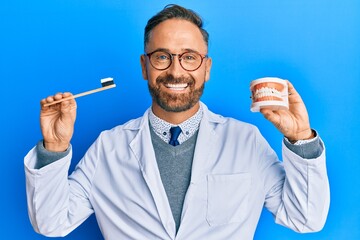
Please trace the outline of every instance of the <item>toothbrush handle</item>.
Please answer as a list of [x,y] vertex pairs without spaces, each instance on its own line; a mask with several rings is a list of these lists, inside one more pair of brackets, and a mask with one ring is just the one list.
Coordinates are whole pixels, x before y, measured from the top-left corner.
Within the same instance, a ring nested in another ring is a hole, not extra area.
[[68,97],[62,99],[49,103],[44,104],[43,106],[45,107],[53,105],[70,99],[73,99],[84,96],[98,92],[106,90],[112,88],[116,87],[116,85],[114,84],[107,86],[91,90],[84,92]]

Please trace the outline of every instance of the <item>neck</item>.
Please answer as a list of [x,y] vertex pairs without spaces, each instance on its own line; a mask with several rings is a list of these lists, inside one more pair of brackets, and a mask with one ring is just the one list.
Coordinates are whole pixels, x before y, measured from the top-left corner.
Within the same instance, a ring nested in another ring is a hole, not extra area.
[[177,125],[185,121],[194,115],[199,110],[200,104],[198,101],[192,108],[191,108],[185,111],[179,112],[170,112],[163,109],[158,105],[155,103],[153,103],[152,108],[153,113],[158,117],[164,120],[165,121],[175,125]]

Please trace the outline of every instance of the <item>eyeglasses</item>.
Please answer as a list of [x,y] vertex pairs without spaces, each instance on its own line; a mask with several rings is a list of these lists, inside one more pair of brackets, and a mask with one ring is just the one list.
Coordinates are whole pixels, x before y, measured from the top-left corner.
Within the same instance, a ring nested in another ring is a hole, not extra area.
[[193,51],[189,52],[185,52],[180,54],[173,54],[163,50],[155,50],[154,52],[144,54],[149,58],[151,64],[155,69],[160,70],[164,70],[168,69],[171,65],[175,56],[178,56],[179,62],[182,68],[187,71],[194,71],[198,69],[201,65],[203,61],[203,59],[208,57],[208,55],[202,55],[199,53]]

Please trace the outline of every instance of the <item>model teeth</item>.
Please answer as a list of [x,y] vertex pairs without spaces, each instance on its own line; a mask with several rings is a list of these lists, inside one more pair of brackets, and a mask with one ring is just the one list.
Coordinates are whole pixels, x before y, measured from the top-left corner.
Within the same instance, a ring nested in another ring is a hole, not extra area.
[[254,98],[257,99],[265,97],[273,97],[282,98],[281,92],[274,88],[263,87],[261,88],[256,90],[254,94]]

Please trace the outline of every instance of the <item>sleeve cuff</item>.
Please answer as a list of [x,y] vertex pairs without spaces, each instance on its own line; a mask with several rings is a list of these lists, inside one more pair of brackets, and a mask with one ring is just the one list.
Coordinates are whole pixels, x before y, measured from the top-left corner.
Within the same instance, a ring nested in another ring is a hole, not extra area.
[[37,159],[37,161],[35,165],[35,169],[39,169],[56,161],[62,158],[63,158],[69,154],[71,149],[71,144],[66,151],[62,152],[53,152],[46,150],[43,144],[43,140],[42,140],[40,141],[39,141],[36,147]]
[[322,142],[318,134],[314,129],[315,134],[315,138],[308,140],[300,140],[293,144],[285,137],[284,138],[284,143],[288,149],[289,149],[296,154],[303,158],[307,159],[311,159],[319,157],[322,153],[324,149],[323,143]]

